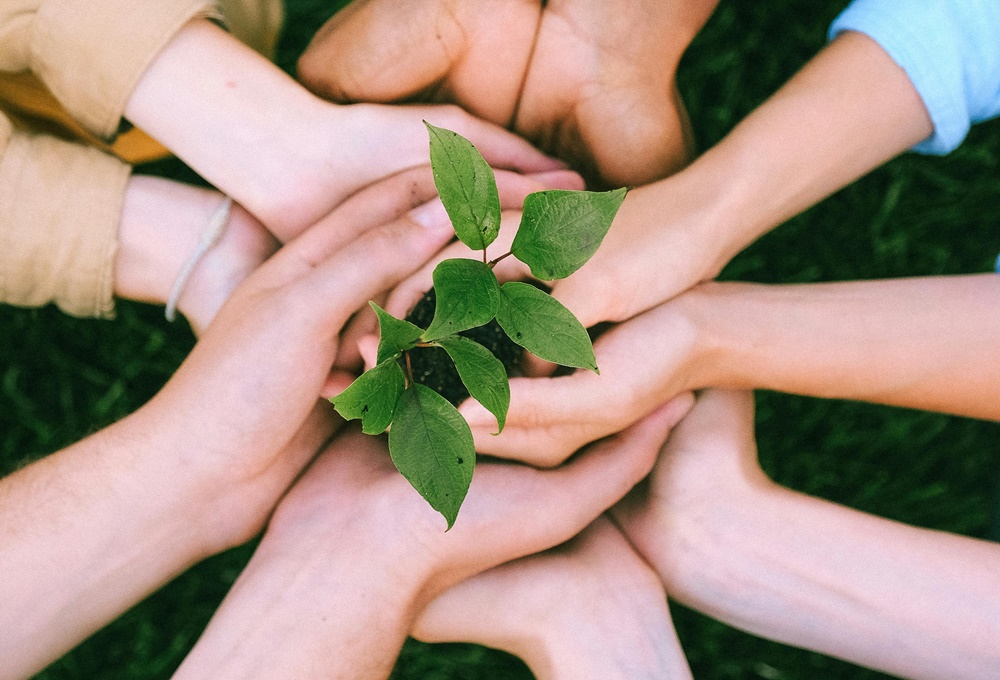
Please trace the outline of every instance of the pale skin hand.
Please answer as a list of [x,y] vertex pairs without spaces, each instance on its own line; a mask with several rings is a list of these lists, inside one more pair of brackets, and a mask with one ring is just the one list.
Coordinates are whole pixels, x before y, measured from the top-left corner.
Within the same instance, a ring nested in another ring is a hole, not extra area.
[[472,426],[478,450],[492,455],[521,457],[535,464],[556,464],[579,446],[624,427],[680,392],[712,386],[772,390],[824,398],[850,399],[1000,421],[1000,369],[987,358],[1000,341],[1000,321],[987,311],[1000,299],[1000,276],[978,275],[795,285],[706,283],[610,330],[594,343],[601,376],[585,371],[550,379],[514,378],[511,382],[511,404],[504,432],[497,437],[494,417],[471,400],[460,409]]
[[497,565],[562,543],[584,528],[647,474],[670,426],[665,410],[625,432],[595,445],[561,468],[545,471],[518,465],[480,462],[467,497],[453,529],[445,533],[445,523],[393,468],[383,438],[369,437],[352,428],[337,437],[325,453],[318,458],[280,504],[257,552],[174,678],[273,678],[277,677],[386,678],[419,610],[448,587]]
[[997,544],[903,525],[777,487],[759,469],[753,437],[752,394],[711,390],[701,393],[690,415],[673,431],[647,487],[614,508],[613,514],[635,546],[660,574],[671,596],[718,619],[761,636],[814,650],[904,678],[989,678],[1000,662],[1000,594],[996,586],[1000,549]]
[[278,499],[338,425],[329,405],[317,400],[335,357],[339,330],[357,308],[416,268],[452,236],[447,224],[427,229],[406,218],[406,211],[435,194],[429,170],[389,179],[386,186],[372,187],[267,261],[237,289],[168,384],[142,409],[75,445],[55,453],[0,480],[0,600],[5,604],[0,610],[0,679],[29,677],[193,563],[254,536],[261,529]]
[[545,150],[572,162],[594,184],[610,186],[636,185],[664,177],[689,162],[693,145],[684,107],[676,91],[675,74],[681,55],[713,10],[718,0],[636,0],[610,5],[599,0],[556,0],[543,5],[537,0],[471,2],[463,0],[425,0],[408,3],[401,9],[392,0],[361,0],[336,15],[319,32],[299,62],[299,74],[305,84],[320,95],[340,101],[380,101],[414,100],[455,102],[482,117],[522,134]]
[[481,121],[453,106],[391,107],[375,105],[339,106],[317,99],[274,65],[207,20],[195,20],[183,28],[157,56],[140,79],[125,108],[125,118],[146,130],[222,191],[231,196],[268,227],[278,239],[285,242],[326,215],[346,197],[381,178],[427,162],[427,133],[421,119],[458,132],[473,141],[492,165],[527,172],[542,172],[562,168],[561,164],[544,156],[523,140],[497,126]]
[[554,284],[553,294],[588,326],[603,321],[623,321],[676,295],[699,282],[714,278],[731,258],[764,233],[929,136],[933,128],[922,101],[904,71],[872,40],[860,34],[846,33],[838,37],[777,92],[688,168],[666,179],[630,192],[602,245],[593,258],[572,276]]
[[521,657],[539,680],[579,679],[636,680],[692,677],[672,625],[663,587],[655,573],[633,550],[612,522],[602,517],[567,544],[497,567],[450,588],[422,612],[411,634],[425,642],[471,642],[500,649]]

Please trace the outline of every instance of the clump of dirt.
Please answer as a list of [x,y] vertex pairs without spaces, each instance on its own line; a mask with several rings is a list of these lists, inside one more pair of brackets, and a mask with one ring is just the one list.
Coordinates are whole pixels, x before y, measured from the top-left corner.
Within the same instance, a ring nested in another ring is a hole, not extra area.
[[[468,397],[469,393],[462,382],[450,358],[442,348],[436,347],[422,348],[418,347],[408,351],[414,381],[433,389],[456,406]],[[502,362],[510,378],[520,374],[519,367],[524,350],[508,338],[495,319],[486,325],[458,333],[488,348]],[[436,296],[433,288],[426,293],[405,319],[422,328],[427,328],[434,316]]]

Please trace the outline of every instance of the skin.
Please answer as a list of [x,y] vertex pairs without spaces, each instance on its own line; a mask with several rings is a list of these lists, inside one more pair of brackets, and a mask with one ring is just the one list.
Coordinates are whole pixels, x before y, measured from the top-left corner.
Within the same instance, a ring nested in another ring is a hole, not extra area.
[[996,586],[1000,549],[997,544],[903,525],[778,487],[760,471],[753,436],[753,402],[750,393],[708,389],[700,394],[691,414],[673,431],[648,484],[614,509],[613,515],[632,543],[660,575],[671,596],[722,621],[764,637],[834,656],[903,678],[989,678],[1000,660],[996,641],[1000,635],[1000,595]]
[[318,33],[299,61],[298,74],[306,85],[321,96],[338,101],[444,101],[457,103],[477,115],[516,131],[546,151],[569,161],[594,187],[642,184],[675,172],[689,161],[693,147],[687,115],[676,91],[675,75],[681,55],[716,6],[718,0],[632,0],[611,6],[598,0],[554,0],[543,4],[535,0],[468,2],[460,0],[421,0],[400,5],[389,0],[359,0],[334,16]]
[[50,455],[0,480],[0,560],[5,576],[0,585],[0,627],[6,632],[0,641],[0,678],[29,677],[196,561],[250,539],[260,531],[283,493],[339,425],[328,404],[317,401],[336,357],[338,333],[354,310],[413,270],[452,236],[446,225],[425,227],[407,217],[407,211],[434,195],[429,171],[409,175],[405,188],[377,186],[340,208],[330,221],[307,232],[260,267],[239,286],[203,334],[193,351],[163,389],[138,411],[78,443]]
[[567,678],[593,679],[688,678],[692,677],[673,628],[663,587],[656,573],[637,555],[613,523],[602,516],[571,541],[556,548],[496,567],[456,586],[439,596],[421,613],[411,634],[424,642],[471,642],[500,649],[521,657],[539,680]]
[[472,427],[478,450],[493,455],[518,457],[536,464],[555,465],[579,445],[616,431],[682,392],[713,386],[772,390],[818,397],[857,400],[993,420],[1000,420],[1000,369],[984,360],[1000,340],[1000,321],[984,311],[1000,298],[1000,280],[993,274],[793,285],[707,283],[611,329],[594,343],[600,376],[583,371],[552,379],[512,378],[511,403],[504,431],[497,437],[494,417],[471,400],[460,407]]
[[183,27],[157,56],[143,74],[125,107],[125,117],[152,135],[222,191],[233,197],[283,242],[320,220],[349,195],[382,178],[427,162],[427,134],[421,120],[454,130],[472,140],[494,166],[528,172],[544,172],[563,168],[562,164],[546,157],[518,137],[452,106],[393,107],[373,105],[337,106],[313,96],[275,66],[208,20],[196,20]]
[[174,678],[270,678],[279,677],[386,678],[418,612],[447,588],[502,563],[560,544],[589,524],[648,473],[672,423],[665,409],[636,427],[590,447],[565,466],[548,471],[497,462],[481,462],[455,526],[446,533],[444,522],[393,468],[383,437],[367,437],[352,427],[336,438],[280,503],[256,553]]

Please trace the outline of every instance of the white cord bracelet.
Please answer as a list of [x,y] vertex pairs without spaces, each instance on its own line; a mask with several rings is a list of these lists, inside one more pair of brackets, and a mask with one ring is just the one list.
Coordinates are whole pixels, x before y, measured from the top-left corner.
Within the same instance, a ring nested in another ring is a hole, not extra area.
[[185,263],[175,281],[165,309],[165,318],[171,322],[175,320],[177,304],[186,285],[198,263],[211,248],[219,242],[227,224],[233,202],[231,198],[227,196],[222,203],[212,214],[197,247]]

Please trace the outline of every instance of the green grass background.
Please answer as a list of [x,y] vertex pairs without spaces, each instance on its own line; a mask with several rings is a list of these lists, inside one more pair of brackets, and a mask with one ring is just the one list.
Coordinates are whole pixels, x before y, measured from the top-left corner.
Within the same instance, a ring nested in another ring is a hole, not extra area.
[[[989,271],[1000,248],[1000,124],[979,125],[960,150],[943,159],[905,155],[786,224],[736,258],[723,275],[727,278],[772,282],[802,282]],[[758,395],[758,431],[763,467],[782,484],[869,512],[921,526],[980,537],[988,534],[998,477],[996,459],[1000,438],[995,424],[898,409],[762,393]],[[133,411],[159,389],[194,343],[185,325],[165,323],[160,308],[122,302],[114,322],[69,319],[53,309],[28,310],[0,307],[0,475],[60,448]],[[824,44],[826,26],[847,2],[774,0],[752,3],[724,0],[683,61],[680,79],[702,149],[714,143],[783,82]],[[247,546],[206,561],[168,585],[37,676],[46,680],[167,679],[195,640],[253,549]],[[787,678],[870,679],[884,676],[843,662],[751,637],[681,607],[674,607],[677,628],[697,678]],[[430,680],[531,677],[521,663],[505,654],[470,645],[427,646],[411,642],[405,648],[394,677]],[[329,0],[288,0],[288,26],[280,48],[279,64],[289,70],[314,31],[338,6]],[[189,179],[192,175],[177,163],[159,165],[162,174]]]

